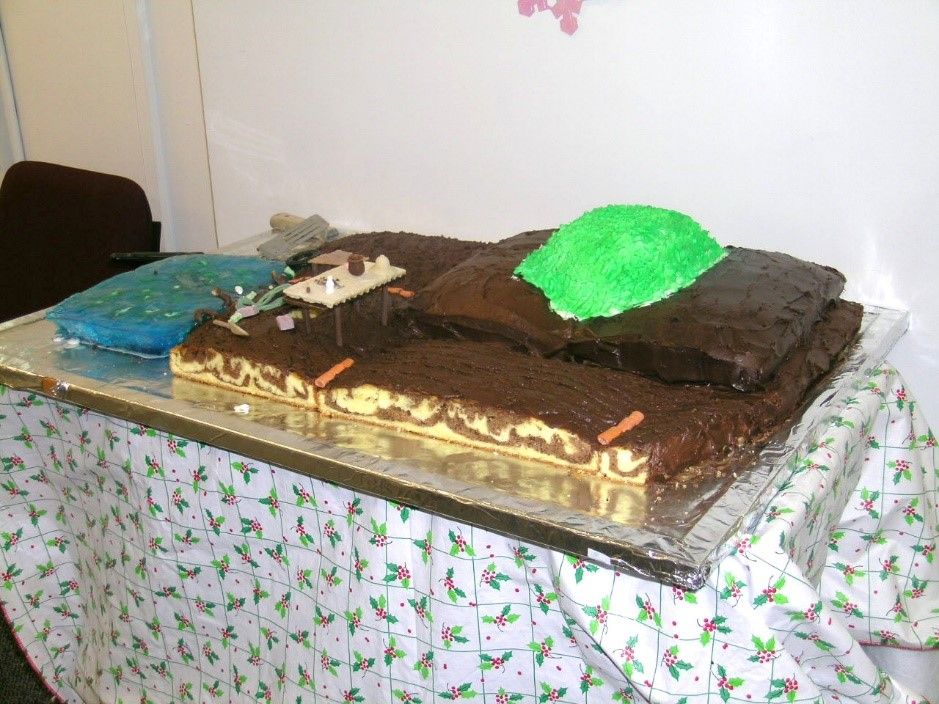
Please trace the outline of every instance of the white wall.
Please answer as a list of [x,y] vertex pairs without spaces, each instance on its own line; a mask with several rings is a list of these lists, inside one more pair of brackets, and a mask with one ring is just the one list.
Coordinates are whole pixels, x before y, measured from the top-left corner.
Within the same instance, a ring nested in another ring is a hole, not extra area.
[[162,220],[163,249],[204,249],[216,246],[212,203],[191,3],[187,0],[74,0],[64,3],[53,0],[0,0],[0,14],[12,81],[12,95],[1,95],[6,108],[13,98],[18,113],[25,158],[58,163],[125,176],[139,183],[147,194],[155,219]]
[[157,156],[161,159],[164,177],[162,189],[163,198],[170,206],[170,212],[164,212],[164,221],[170,218],[174,238],[171,249],[182,251],[208,251],[218,246],[215,229],[215,214],[212,196],[197,52],[191,2],[187,0],[150,0],[139,3],[143,8],[142,31],[149,35],[149,47],[153,78],[153,89],[160,130],[160,146]]
[[16,109],[11,76],[10,75],[5,43],[2,34],[2,26],[0,26],[0,179],[4,175],[9,166],[23,158],[23,149]]
[[701,221],[724,243],[778,250],[838,267],[848,276],[848,297],[912,311],[912,330],[892,356],[933,419],[939,423],[939,307],[939,255],[933,241],[939,230],[939,4],[932,2],[741,0],[724,3],[586,0],[575,36],[562,35],[549,12],[524,19],[510,0],[455,2],[333,0],[282,2],[276,8],[249,0],[194,0],[196,27],[219,238],[224,243],[255,232],[276,210],[322,214],[344,227],[402,229],[488,239],[571,220],[587,208],[611,202],[651,203],[681,210]]
[[135,57],[126,26],[134,17],[128,17],[124,0],[103,0],[63,3],[28,0],[4,0],[0,5],[0,21],[3,25],[26,158],[49,161],[127,176],[140,183],[150,197],[151,207],[159,218],[160,206],[156,188],[148,109],[139,78],[139,57]]

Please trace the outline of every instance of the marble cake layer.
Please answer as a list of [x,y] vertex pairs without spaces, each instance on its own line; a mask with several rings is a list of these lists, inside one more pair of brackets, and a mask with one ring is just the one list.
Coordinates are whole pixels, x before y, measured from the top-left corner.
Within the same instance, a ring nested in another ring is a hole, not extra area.
[[[721,462],[740,448],[751,446],[792,415],[810,386],[825,373],[859,329],[862,307],[838,300],[800,321],[800,333],[759,390],[747,393],[715,385],[668,383],[624,370],[572,360],[566,349],[551,356],[532,355],[499,333],[488,339],[463,339],[447,330],[442,338],[428,337],[425,328],[414,324],[410,303],[396,297],[390,325],[380,326],[381,296],[374,294],[343,307],[343,347],[336,346],[335,315],[326,312],[312,319],[309,329],[298,317],[295,329],[281,332],[274,319],[284,308],[239,321],[250,337],[240,337],[211,323],[197,328],[171,353],[171,367],[175,375],[247,393],[283,400],[333,416],[348,418],[638,483],[663,480],[697,464]],[[382,253],[408,273],[397,284],[426,296],[445,272],[471,271],[489,258],[504,259],[504,248],[531,248],[530,233],[495,244],[387,232],[356,235],[332,242],[321,250],[340,249],[373,258]],[[641,425],[603,446],[596,436],[636,409],[646,416]],[[348,356],[356,363],[321,390],[313,382],[318,376]],[[474,284],[484,299],[505,284],[483,277]],[[816,281],[809,298],[821,299]],[[741,300],[740,310],[748,311],[753,301]]]
[[[502,343],[444,339],[416,339],[401,327],[380,328],[368,309],[353,311],[344,326],[350,337],[343,349],[335,346],[330,314],[317,317],[309,333],[300,326],[288,333],[277,330],[271,314],[244,320],[242,324],[252,336],[242,339],[214,325],[203,325],[171,353],[171,368],[177,376],[253,394],[287,401],[336,417],[349,418],[520,457],[535,459],[636,484],[664,480],[689,467],[720,460],[762,439],[795,411],[808,388],[831,368],[833,362],[857,332],[863,310],[857,304],[840,301],[831,306],[806,343],[795,348],[763,390],[749,394],[715,386],[669,384],[624,371],[519,353]],[[636,409],[645,415],[643,423],[604,447],[596,436]],[[356,363],[321,390],[313,380],[345,357],[354,357]]]

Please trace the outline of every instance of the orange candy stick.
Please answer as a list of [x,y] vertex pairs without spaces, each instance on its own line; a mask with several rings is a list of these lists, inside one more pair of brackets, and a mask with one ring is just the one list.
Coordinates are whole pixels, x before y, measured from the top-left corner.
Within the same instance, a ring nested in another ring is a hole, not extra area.
[[324,388],[338,375],[349,368],[354,364],[354,360],[351,358],[347,358],[335,365],[315,379],[314,382],[315,386],[319,388]]
[[604,446],[609,444],[618,437],[624,433],[634,428],[644,420],[644,414],[638,410],[631,413],[616,425],[599,434],[597,437],[598,442]]

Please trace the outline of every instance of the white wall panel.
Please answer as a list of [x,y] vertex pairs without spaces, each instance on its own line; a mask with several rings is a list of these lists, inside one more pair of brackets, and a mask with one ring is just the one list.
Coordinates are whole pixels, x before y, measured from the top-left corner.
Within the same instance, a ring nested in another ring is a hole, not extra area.
[[14,163],[23,159],[23,150],[11,78],[7,59],[6,48],[2,35],[2,26],[0,26],[0,174],[5,174],[7,168]]
[[13,87],[27,159],[47,161],[125,176],[139,183],[147,194],[154,217],[162,221],[164,249],[211,249],[216,243],[192,11],[190,0],[74,0],[66,3],[49,0],[0,0],[0,17],[7,45]]
[[145,5],[144,25],[150,36],[149,45],[153,70],[155,100],[160,130],[160,155],[163,161],[165,198],[170,203],[174,240],[172,248],[181,251],[207,251],[217,246],[196,44],[191,3],[187,0],[148,0]]
[[125,176],[138,182],[147,193],[153,212],[160,217],[160,204],[155,177],[148,105],[140,71],[139,49],[135,42],[136,18],[124,0],[86,0],[64,3],[43,0],[3,0],[0,9],[26,159],[48,161]]

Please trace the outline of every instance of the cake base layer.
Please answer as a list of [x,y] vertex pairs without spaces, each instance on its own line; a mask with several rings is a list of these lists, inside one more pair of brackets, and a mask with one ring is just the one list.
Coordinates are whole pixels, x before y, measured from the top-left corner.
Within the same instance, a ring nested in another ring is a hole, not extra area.
[[712,383],[752,392],[765,386],[785,358],[808,337],[830,304],[840,296],[845,278],[835,270],[779,253],[729,247],[724,258],[687,287],[660,301],[611,316],[578,321],[562,317],[552,310],[543,293],[512,273],[520,261],[552,239],[552,231],[533,231],[508,238],[474,254],[424,287],[410,303],[415,323],[434,333],[476,339],[499,338],[544,356],[563,355],[603,366],[655,376],[669,383]]
[[[623,371],[522,354],[501,343],[419,339],[403,326],[378,327],[365,301],[358,311],[350,306],[346,348],[335,347],[330,314],[315,319],[309,332],[301,326],[289,332],[277,331],[272,314],[244,320],[250,338],[237,337],[212,324],[199,328],[171,354],[171,369],[180,377],[294,403],[328,415],[349,418],[520,457],[544,461],[637,484],[668,479],[688,467],[721,460],[761,440],[795,411],[809,387],[827,372],[859,327],[862,310],[858,304],[840,301],[831,306],[810,337],[785,360],[764,390],[747,394],[719,387],[668,384]],[[596,437],[636,409],[646,416],[642,424],[605,446]],[[321,390],[313,380],[345,357],[353,357],[356,363]]]
[[283,267],[261,258],[212,254],[175,256],[152,263],[110,278],[85,291],[72,295],[50,310],[45,317],[57,325],[60,334],[80,339],[84,343],[144,356],[166,357],[172,347],[182,342],[196,323],[189,311],[202,308],[214,311],[222,310],[222,302],[211,294],[213,287],[228,291],[240,285],[246,290],[271,283],[271,275]]

